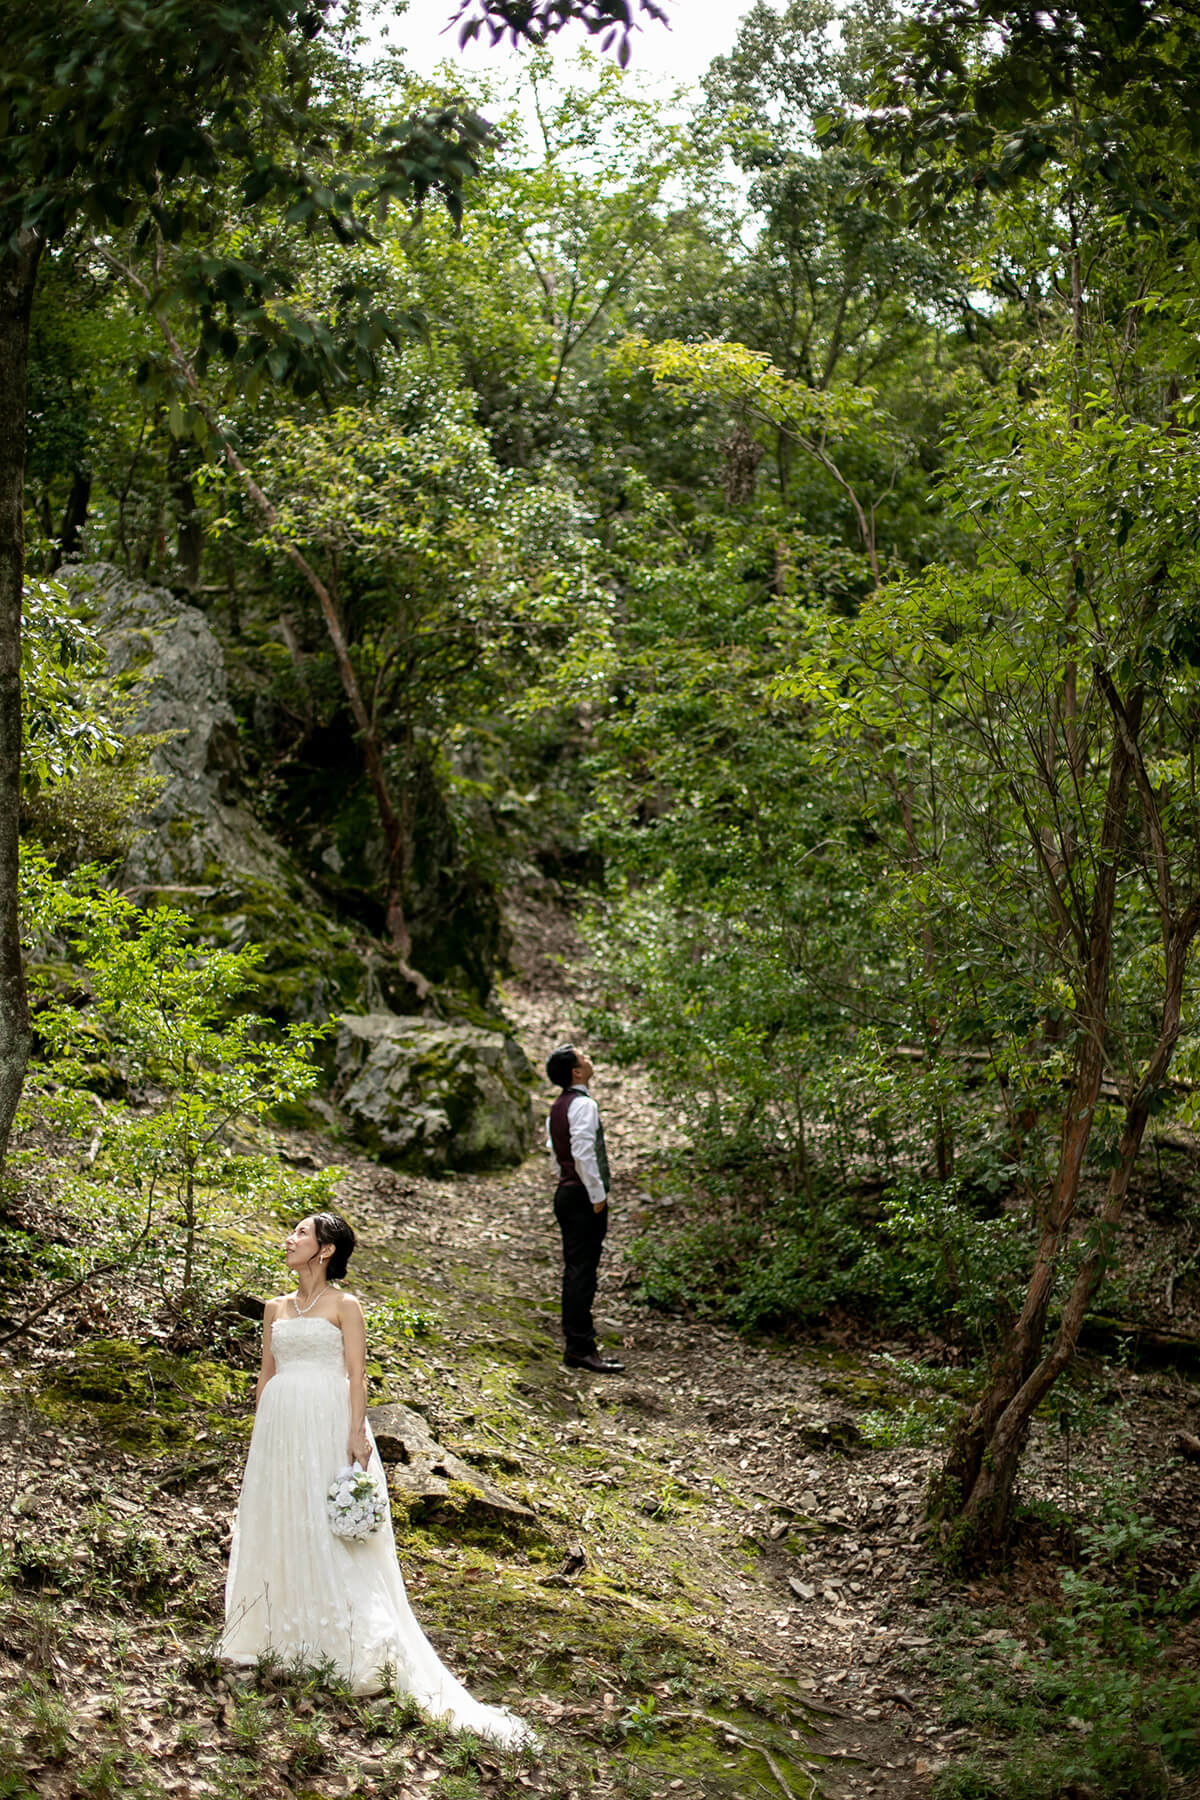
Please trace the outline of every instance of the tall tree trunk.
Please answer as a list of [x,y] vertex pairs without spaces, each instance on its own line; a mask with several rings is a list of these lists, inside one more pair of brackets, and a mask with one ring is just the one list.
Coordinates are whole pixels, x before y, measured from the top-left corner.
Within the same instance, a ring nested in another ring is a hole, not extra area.
[[1195,906],[1172,927],[1168,948],[1165,991],[1158,1038],[1143,1075],[1128,1102],[1115,1166],[1111,1170],[1094,1242],[1081,1263],[1064,1305],[1053,1345],[1030,1370],[1025,1380],[993,1419],[983,1456],[979,1459],[972,1485],[957,1518],[963,1548],[973,1557],[986,1557],[997,1551],[1007,1532],[1020,1453],[1034,1412],[1073,1359],[1087,1311],[1107,1271],[1131,1179],[1156,1093],[1168,1073],[1180,1031],[1183,990],[1189,956],[1200,919]]
[[177,556],[182,584],[192,591],[200,584],[205,536],[203,519],[198,509],[192,477],[190,452],[177,442],[173,442],[169,456],[170,490],[175,509]]
[[41,245],[31,234],[14,249],[0,251],[0,1169],[4,1163],[13,1121],[23,1086],[32,1040],[21,956],[18,905],[20,791],[22,736],[21,681],[21,631],[23,580],[23,522],[27,376],[30,318]]
[[85,471],[76,470],[64,514],[58,543],[53,551],[50,565],[52,574],[60,567],[64,560],[74,555],[79,549],[90,503],[91,477]]
[[[903,781],[896,779],[891,786],[899,803],[910,870],[915,888],[925,867],[925,860],[920,847],[916,818],[916,782],[910,756]],[[934,1155],[938,1181],[948,1182],[953,1172],[954,1150],[953,1135],[941,1099],[934,1102],[933,1117]],[[937,976],[937,959],[928,899],[923,895],[918,902],[921,924],[922,969],[929,997],[934,993]],[[932,1074],[938,1061],[942,1034],[939,1020],[933,1013],[927,1013],[924,1020],[926,1065]]]
[[[404,903],[404,883],[408,851],[408,836],[393,804],[377,727],[365,704],[332,595],[302,553],[287,541],[281,541],[282,552],[305,578],[318,601],[334,651],[344,691],[361,736],[365,765],[389,855],[386,898],[386,927],[401,972],[424,1001],[432,983],[410,964],[411,942]],[[275,509],[227,439],[222,437],[225,459],[243,483],[269,526],[277,525]]]
[[[1104,1259],[1095,1264],[1093,1284],[1084,1291],[1079,1287],[1089,1263],[1085,1263],[1064,1313],[1055,1349],[1043,1360],[1042,1349],[1059,1260],[1074,1214],[1103,1073],[1117,877],[1135,767],[1136,741],[1144,697],[1139,689],[1125,711],[1132,738],[1118,729],[1114,733],[1089,928],[1083,987],[1075,1017],[1078,1046],[1073,1079],[1062,1123],[1057,1173],[1041,1222],[1041,1235],[1023,1308],[994,1369],[988,1390],[960,1423],[932,1496],[932,1507],[948,1521],[964,1558],[987,1558],[1003,1543],[1009,1528],[1020,1454],[1034,1409],[1073,1354],[1088,1301],[1103,1275]],[[1132,1130],[1139,1094],[1148,1093],[1144,1079],[1129,1106],[1126,1135]],[[1160,1044],[1168,1031],[1171,1000],[1168,988]],[[1130,1155],[1135,1157],[1145,1122],[1143,1117]],[[1176,1016],[1167,1061],[1179,1030]],[[1160,1059],[1158,1050],[1149,1065],[1153,1070]],[[1117,1216],[1125,1194],[1121,1185]]]

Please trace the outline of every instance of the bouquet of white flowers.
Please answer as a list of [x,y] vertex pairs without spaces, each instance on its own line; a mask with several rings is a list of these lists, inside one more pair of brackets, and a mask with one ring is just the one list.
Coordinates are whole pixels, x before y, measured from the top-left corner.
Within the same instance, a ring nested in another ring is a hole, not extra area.
[[362,1541],[379,1529],[387,1512],[387,1498],[373,1474],[356,1463],[341,1470],[328,1490],[326,1506],[331,1531],[338,1537]]

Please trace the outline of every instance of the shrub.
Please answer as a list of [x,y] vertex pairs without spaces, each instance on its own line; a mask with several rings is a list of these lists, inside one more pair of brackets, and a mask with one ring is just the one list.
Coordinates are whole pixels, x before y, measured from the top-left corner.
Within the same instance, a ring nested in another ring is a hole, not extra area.
[[83,1136],[93,1192],[107,1186],[138,1246],[165,1246],[179,1289],[189,1294],[212,1255],[211,1233],[234,1199],[244,1203],[286,1186],[310,1207],[324,1203],[335,1169],[310,1177],[284,1176],[274,1155],[256,1155],[234,1140],[234,1129],[259,1122],[315,1085],[314,1047],[329,1027],[296,1022],[278,1032],[245,1005],[262,955],[258,947],[216,949],[198,944],[187,916],[164,906],[145,911],[103,886],[95,871],[83,871],[69,883],[58,882],[46,862],[28,856],[23,865],[25,927],[34,940],[68,939],[75,959],[69,989],[57,967],[43,965],[32,981],[36,1029],[43,1049],[26,1086],[22,1117],[55,1122]]
[[649,1305],[718,1317],[746,1331],[799,1329],[839,1306],[895,1327],[941,1328],[977,1348],[991,1342],[1009,1315],[1025,1269],[1021,1224],[1012,1218],[982,1219],[974,1215],[953,1184],[930,1185],[904,1181],[886,1191],[878,1215],[872,1218],[861,1201],[844,1192],[815,1194],[812,1201],[787,1193],[756,1207],[718,1189],[714,1214],[636,1239],[628,1254],[640,1277],[638,1296]]
[[948,1717],[997,1742],[994,1763],[984,1750],[968,1762],[942,1771],[933,1785],[934,1800],[1056,1800],[1065,1792],[1089,1792],[1105,1800],[1164,1800],[1177,1777],[1193,1778],[1200,1769],[1200,1678],[1193,1666],[1171,1666],[1172,1620],[1200,1601],[1195,1579],[1178,1592],[1164,1591],[1145,1567],[1147,1558],[1175,1545],[1174,1536],[1135,1510],[1128,1492],[1114,1486],[1096,1523],[1078,1531],[1085,1567],[1059,1570],[1064,1605],[1040,1622],[1040,1636],[1025,1650],[1013,1639],[996,1645],[996,1662],[983,1655],[976,1635],[985,1621],[974,1614],[954,1655],[957,1665],[948,1700]]

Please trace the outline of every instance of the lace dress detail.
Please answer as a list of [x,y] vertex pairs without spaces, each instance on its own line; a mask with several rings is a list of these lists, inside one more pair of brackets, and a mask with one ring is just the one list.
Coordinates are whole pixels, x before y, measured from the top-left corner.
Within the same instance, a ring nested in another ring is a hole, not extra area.
[[[346,1461],[351,1409],[341,1331],[327,1318],[278,1318],[271,1328],[275,1373],[263,1389],[254,1425],[234,1528],[225,1599],[225,1626],[218,1652],[231,1665],[250,1666],[265,1653],[305,1664],[331,1663],[356,1694],[381,1692],[389,1685],[413,1698],[430,1714],[508,1745],[535,1742],[531,1729],[513,1713],[476,1701],[442,1663],[419,1627],[408,1603],[389,1517],[373,1536],[359,1543],[338,1539],[329,1528],[324,1502],[330,1482]],[[371,1470],[387,1485],[372,1437]]]

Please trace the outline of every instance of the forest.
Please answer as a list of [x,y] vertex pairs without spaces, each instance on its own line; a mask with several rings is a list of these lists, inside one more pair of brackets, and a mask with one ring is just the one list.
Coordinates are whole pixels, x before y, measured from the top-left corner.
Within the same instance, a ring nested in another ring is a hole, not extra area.
[[[456,27],[498,53],[418,77],[357,0],[14,0],[0,70],[0,1796],[550,1796],[1156,1800],[1200,1794],[1200,467],[1200,30],[1186,1],[754,0],[700,84],[668,92],[638,64],[651,33],[688,34],[688,9],[628,0],[463,0]],[[214,1651],[262,1315],[289,1225],[335,1203],[356,1225],[375,1436],[416,1431],[389,1478],[402,1565],[439,1646],[469,1682],[536,1718],[541,1754],[502,1753],[312,1670],[266,1666],[235,1683]],[[616,1156],[598,1314],[630,1371],[598,1391],[559,1368],[545,1056],[563,1038],[587,1044]]]

